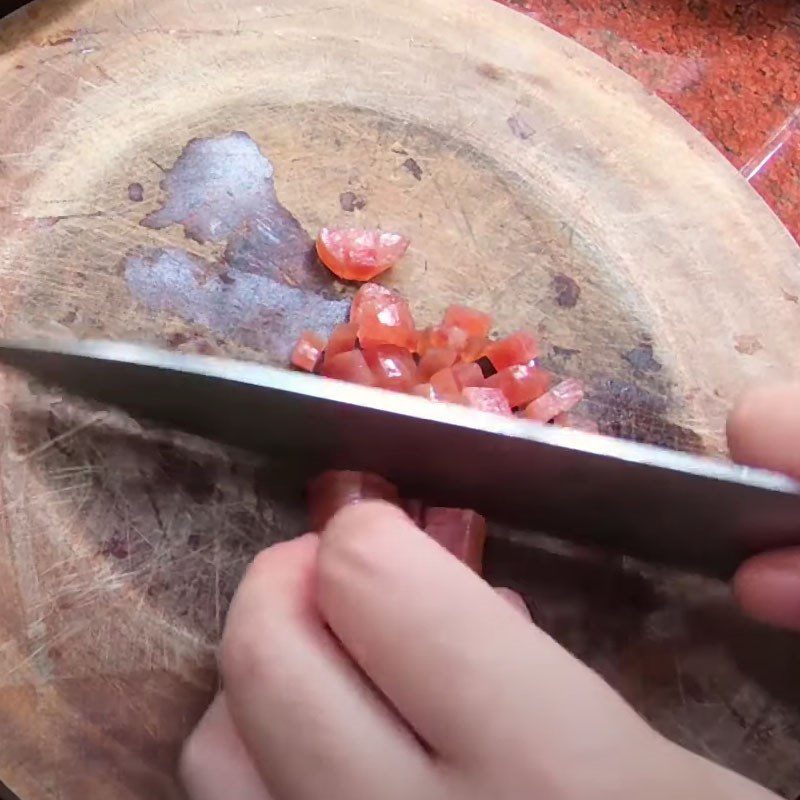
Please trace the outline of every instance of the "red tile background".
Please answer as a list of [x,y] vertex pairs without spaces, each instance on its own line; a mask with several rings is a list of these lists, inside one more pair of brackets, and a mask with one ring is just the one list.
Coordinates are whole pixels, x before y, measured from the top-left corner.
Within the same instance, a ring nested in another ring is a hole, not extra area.
[[796,237],[800,241],[800,3],[782,0],[504,0],[508,4],[571,37],[630,74],[668,102],[710,139],[755,186]]

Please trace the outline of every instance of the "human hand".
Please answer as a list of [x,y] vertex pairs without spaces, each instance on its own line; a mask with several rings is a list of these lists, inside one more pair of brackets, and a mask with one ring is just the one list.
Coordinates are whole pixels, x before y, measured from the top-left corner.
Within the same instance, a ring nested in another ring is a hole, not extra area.
[[[800,382],[760,388],[750,392],[737,404],[728,421],[728,436],[731,455],[737,462],[751,466],[771,469],[800,479]],[[739,569],[734,579],[734,593],[744,611],[757,620],[800,631],[800,546],[769,552],[752,558]]]
[[187,744],[182,759],[182,775],[193,800],[340,800],[470,800],[480,798],[556,800],[672,800],[677,797],[701,797],[705,800],[765,800],[771,793],[670,743],[650,728],[610,687],[418,529],[396,508],[378,503],[365,503],[342,510],[322,533],[272,547],[260,555],[248,571],[231,606],[221,649],[221,668],[225,689]]

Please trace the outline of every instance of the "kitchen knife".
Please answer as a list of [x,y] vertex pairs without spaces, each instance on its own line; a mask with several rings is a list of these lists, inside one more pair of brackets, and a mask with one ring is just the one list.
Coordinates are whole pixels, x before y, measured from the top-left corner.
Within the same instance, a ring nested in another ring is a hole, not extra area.
[[0,361],[77,395],[121,407],[131,413],[249,450],[302,457],[309,467],[372,470],[397,483],[403,492],[446,506],[473,508],[499,521],[556,534],[649,559],[726,577],[748,555],[773,547],[800,543],[800,483],[781,475],[622,440],[490,414],[462,407],[251,363],[196,355],[183,355],[138,345],[98,341],[46,344],[0,341]]

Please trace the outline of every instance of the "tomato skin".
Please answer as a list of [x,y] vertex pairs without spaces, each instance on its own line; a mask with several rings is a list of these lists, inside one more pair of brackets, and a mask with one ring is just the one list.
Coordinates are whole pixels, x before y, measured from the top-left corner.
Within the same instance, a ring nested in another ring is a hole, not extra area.
[[343,229],[323,227],[319,233],[316,244],[316,250],[321,262],[340,279],[362,282],[369,281],[395,265],[405,255],[411,241],[403,235],[377,230]]
[[489,343],[484,353],[498,372],[508,367],[523,364],[527,364],[539,355],[538,343],[532,335],[523,331],[521,331],[496,342]]
[[524,406],[544,394],[550,387],[550,376],[544,369],[533,364],[512,365],[486,379],[485,385],[490,388],[500,389],[504,394],[512,408]]
[[584,395],[583,385],[577,380],[570,378],[561,382],[526,407],[523,414],[526,418],[543,423],[549,422],[560,415],[570,411],[583,399]]
[[493,322],[491,316],[482,312],[460,305],[452,305],[445,311],[444,322],[444,327],[456,327],[464,331],[468,337],[474,337],[487,338]]
[[312,331],[304,331],[299,338],[291,355],[291,361],[292,365],[302,370],[309,372],[313,372],[320,360],[325,349],[326,345],[325,339]]
[[419,381],[429,381],[434,374],[446,368],[454,365],[457,359],[457,355],[455,351],[449,348],[444,347],[442,348],[430,348],[421,358],[419,364]]
[[512,410],[503,392],[498,389],[482,387],[467,387],[462,390],[462,395],[467,404],[471,407],[480,410],[507,416],[512,416]]
[[409,392],[418,383],[417,366],[411,354],[403,348],[391,345],[380,345],[376,347],[366,347],[362,350],[365,360],[372,372],[379,387],[400,392]]
[[439,544],[478,574],[483,574],[483,556],[487,533],[486,519],[472,510],[435,507],[427,507],[424,516],[424,530]]
[[322,530],[336,513],[346,506],[367,500],[382,500],[399,505],[399,496],[397,488],[390,482],[375,474],[367,472],[332,470],[323,473],[308,483],[307,491],[311,529],[318,532]]
[[374,375],[367,364],[361,351],[357,350],[353,350],[330,357],[326,356],[322,366],[322,374],[327,377],[368,386],[376,386],[376,381]]

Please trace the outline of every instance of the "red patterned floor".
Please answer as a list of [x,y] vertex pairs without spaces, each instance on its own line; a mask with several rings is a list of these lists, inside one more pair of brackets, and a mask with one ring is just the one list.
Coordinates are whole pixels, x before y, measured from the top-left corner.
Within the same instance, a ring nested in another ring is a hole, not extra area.
[[790,0],[567,0],[504,0],[507,4],[568,35],[640,80],[644,85],[663,98],[709,138],[753,184],[800,242],[800,5]]

